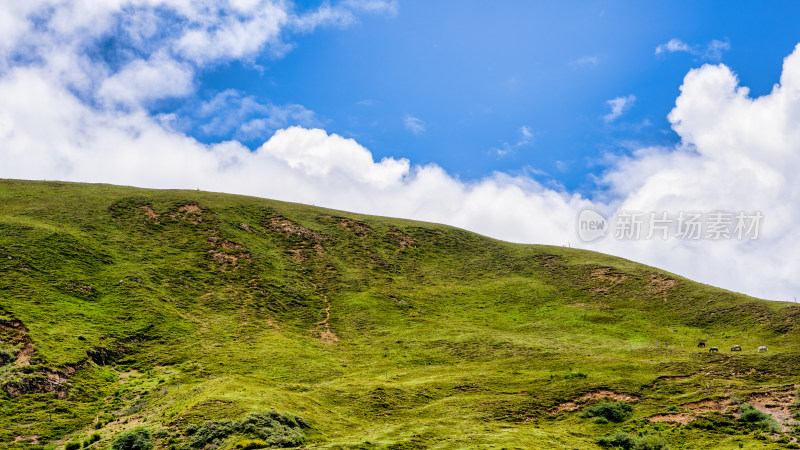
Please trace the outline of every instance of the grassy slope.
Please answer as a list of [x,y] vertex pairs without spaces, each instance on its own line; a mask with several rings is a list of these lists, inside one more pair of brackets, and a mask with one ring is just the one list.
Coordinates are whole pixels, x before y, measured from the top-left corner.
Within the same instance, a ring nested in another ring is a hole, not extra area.
[[[800,379],[800,312],[796,306],[759,300],[703,285],[653,268],[601,254],[559,247],[509,244],[443,225],[365,216],[254,198],[190,191],[156,191],[113,186],[0,180],[0,319],[22,321],[36,349],[28,365],[23,360],[0,368],[0,382],[47,375],[45,370],[79,364],[100,347],[114,352],[106,365],[80,364],[63,393],[0,394],[0,446],[24,447],[35,441],[56,446],[92,433],[96,416],[114,421],[99,428],[101,449],[121,430],[140,424],[171,433],[157,441],[160,447],[182,446],[185,425],[272,409],[302,415],[311,425],[308,446],[330,448],[455,448],[480,446],[502,448],[590,448],[598,437],[622,428],[663,435],[672,448],[784,447],[736,427],[725,433],[645,421],[671,405],[791,388]],[[550,413],[557,405],[599,388],[638,396],[634,417],[624,424],[597,424],[572,412]],[[696,348],[698,338],[722,349],[717,355]],[[727,352],[732,344],[742,344],[744,353]],[[758,345],[769,345],[768,354],[755,354]]]

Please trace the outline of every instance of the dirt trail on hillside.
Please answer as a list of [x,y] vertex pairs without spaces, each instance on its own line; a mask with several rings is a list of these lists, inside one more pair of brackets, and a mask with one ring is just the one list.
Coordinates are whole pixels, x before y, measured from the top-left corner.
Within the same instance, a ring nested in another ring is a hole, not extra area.
[[[325,313],[326,315],[324,319],[316,324],[320,335],[320,339],[327,344],[331,344],[339,340],[338,337],[331,329],[329,321],[331,314],[331,301],[325,293],[320,292],[326,304]],[[312,285],[318,292],[319,290],[316,284],[312,282]]]

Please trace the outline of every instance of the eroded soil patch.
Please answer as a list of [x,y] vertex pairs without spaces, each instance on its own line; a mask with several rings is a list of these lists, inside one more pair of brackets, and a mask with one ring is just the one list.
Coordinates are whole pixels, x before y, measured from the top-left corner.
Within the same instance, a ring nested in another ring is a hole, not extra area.
[[626,394],[608,390],[600,390],[587,393],[573,399],[573,400],[566,402],[560,404],[550,411],[551,414],[557,414],[563,411],[574,411],[581,408],[587,403],[591,401],[609,399],[617,401],[630,402],[635,402],[639,400],[639,397],[631,394]]

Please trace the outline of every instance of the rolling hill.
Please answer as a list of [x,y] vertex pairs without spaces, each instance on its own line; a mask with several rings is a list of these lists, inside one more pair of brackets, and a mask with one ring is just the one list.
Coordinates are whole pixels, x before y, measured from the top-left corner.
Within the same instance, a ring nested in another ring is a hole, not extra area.
[[666,448],[800,448],[797,395],[800,384],[800,307],[757,299],[697,283],[655,268],[593,252],[560,247],[510,244],[444,225],[361,215],[257,198],[192,191],[150,190],[106,185],[0,180],[0,444],[1,448],[108,448],[122,436],[138,436],[163,449],[302,447],[336,449],[489,448]]

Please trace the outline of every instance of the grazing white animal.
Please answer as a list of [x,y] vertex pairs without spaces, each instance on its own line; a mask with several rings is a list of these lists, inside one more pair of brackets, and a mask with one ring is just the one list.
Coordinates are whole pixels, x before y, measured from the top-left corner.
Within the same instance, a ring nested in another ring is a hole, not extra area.
[[742,349],[740,345],[734,345],[731,349],[731,351],[742,351]]
[[765,346],[759,346],[757,351],[760,353],[761,352],[767,352],[768,350],[769,349]]

